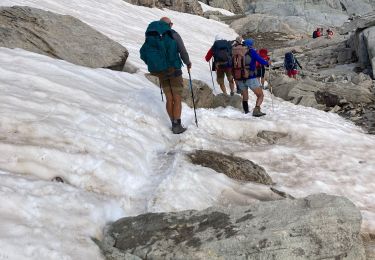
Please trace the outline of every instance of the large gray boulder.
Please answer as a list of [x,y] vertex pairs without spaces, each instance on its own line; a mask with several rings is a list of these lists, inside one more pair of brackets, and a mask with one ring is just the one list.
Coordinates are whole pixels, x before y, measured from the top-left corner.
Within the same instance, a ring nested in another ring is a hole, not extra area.
[[291,102],[297,105],[301,105],[309,107],[317,107],[318,105],[317,101],[316,101],[314,93],[324,86],[323,84],[315,81],[308,78],[307,79],[295,80],[290,78],[285,75],[278,75],[280,76],[275,76],[272,82],[272,90],[274,95],[283,99]]
[[359,210],[346,198],[320,194],[300,199],[294,200],[281,200],[258,203],[250,206],[221,208],[214,207],[201,211],[188,211],[168,213],[149,213],[133,217],[123,218],[110,225],[103,241],[98,242],[107,259],[210,259],[259,259],[294,260],[298,259],[365,260],[364,248],[360,237],[361,215]]
[[116,70],[122,70],[128,56],[127,49],[74,17],[66,15],[61,15],[39,9],[27,7],[14,6],[12,7],[0,7],[0,46],[10,48],[20,48],[59,59],[62,59],[75,64],[95,68],[108,68]]
[[355,84],[351,82],[329,82],[325,83],[317,81],[306,76],[304,79],[296,80],[289,78],[285,75],[279,75],[281,76],[276,76],[272,82],[272,86],[274,95],[292,103],[309,107],[314,107],[319,109],[323,108],[318,104],[322,104],[328,107],[333,107],[337,105],[342,105],[342,100],[345,100],[345,103],[360,104],[372,104],[375,100],[375,96],[370,90],[368,81],[363,81],[358,84]]
[[356,53],[360,65],[363,70],[374,77],[375,75],[375,12],[374,12],[364,17],[361,17],[344,27],[343,31],[346,32],[350,31],[353,27],[357,28],[351,39],[349,43]]
[[124,0],[127,2],[137,5],[149,7],[165,8],[176,11],[181,12],[194,14],[199,15],[203,15],[203,11],[201,6],[198,1],[199,0]]

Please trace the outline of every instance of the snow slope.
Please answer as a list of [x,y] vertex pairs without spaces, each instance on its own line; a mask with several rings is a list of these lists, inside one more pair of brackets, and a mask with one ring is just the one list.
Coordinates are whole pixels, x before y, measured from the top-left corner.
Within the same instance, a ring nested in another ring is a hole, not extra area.
[[[209,169],[193,165],[187,160],[185,154],[195,149],[211,149],[247,158],[263,166],[276,183],[276,188],[300,197],[319,192],[348,196],[360,209],[364,219],[363,230],[375,232],[374,184],[375,154],[375,137],[364,134],[362,130],[334,114],[294,105],[275,98],[273,110],[271,98],[267,92],[263,109],[269,114],[263,118],[253,118],[232,108],[198,109],[199,128],[194,126],[194,112],[184,104],[182,121],[190,128],[182,135],[171,135],[168,117],[160,98],[159,89],[146,80],[142,73],[132,74],[101,69],[90,69],[18,49],[0,48],[0,171],[0,259],[103,259],[91,237],[100,238],[105,223],[126,216],[148,212],[189,209],[202,209],[212,205],[245,204],[253,202],[255,198],[267,198],[271,196],[267,186],[239,183]],[[217,32],[223,32],[234,37],[234,33],[226,25],[191,15],[133,6],[119,0],[100,1],[96,0],[56,0],[0,0],[1,5],[27,5],[76,16],[130,49],[130,61],[145,70],[138,56],[147,22],[165,15],[170,16],[185,41],[193,63],[193,77],[210,83],[210,76],[202,58]],[[289,137],[277,144],[268,144],[255,136],[262,130],[287,132]],[[64,184],[49,181],[56,176],[61,176],[68,182]],[[254,104],[255,99],[252,95],[249,103]]]

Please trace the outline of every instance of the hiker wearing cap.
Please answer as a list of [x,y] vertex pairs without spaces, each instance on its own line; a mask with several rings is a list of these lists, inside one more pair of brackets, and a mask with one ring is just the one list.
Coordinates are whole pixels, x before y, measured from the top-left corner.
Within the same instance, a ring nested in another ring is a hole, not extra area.
[[254,41],[251,39],[247,39],[242,43],[244,44],[233,47],[232,53],[233,67],[233,76],[235,80],[237,86],[240,90],[242,95],[242,101],[243,107],[245,114],[249,113],[248,100],[248,87],[252,90],[257,97],[256,103],[253,112],[253,116],[258,117],[266,115],[262,112],[260,107],[263,101],[264,96],[262,88],[261,89],[260,84],[256,77],[256,61],[263,65],[269,66],[270,62],[262,59],[253,47]]
[[225,75],[229,83],[231,96],[235,95],[234,94],[234,82],[232,74],[232,65],[231,56],[232,42],[227,40],[222,35],[216,35],[214,44],[213,45],[206,54],[205,59],[208,63],[213,56],[213,60],[212,71],[216,71],[217,78],[217,82],[219,85],[223,93],[227,95],[227,92],[224,81]]
[[181,125],[181,110],[182,112],[181,98],[183,90],[182,68],[182,62],[187,65],[188,72],[193,67],[183,41],[180,35],[174,30],[170,28],[174,25],[168,17],[163,17],[158,21],[151,22],[146,31],[146,40],[140,51],[141,59],[148,65],[148,69],[151,74],[158,76],[160,84],[166,98],[166,109],[172,124],[172,131],[175,135],[182,133],[187,129]]

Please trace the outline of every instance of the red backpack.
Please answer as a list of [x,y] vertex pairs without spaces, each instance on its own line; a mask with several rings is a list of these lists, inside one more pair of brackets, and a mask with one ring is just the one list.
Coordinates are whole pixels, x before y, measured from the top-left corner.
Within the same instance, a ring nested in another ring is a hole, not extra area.
[[[264,49],[260,49],[258,52],[259,56],[265,60],[267,61],[269,60],[268,51],[267,49],[263,48]],[[257,69],[261,67],[261,64],[258,62],[256,62],[256,67]]]

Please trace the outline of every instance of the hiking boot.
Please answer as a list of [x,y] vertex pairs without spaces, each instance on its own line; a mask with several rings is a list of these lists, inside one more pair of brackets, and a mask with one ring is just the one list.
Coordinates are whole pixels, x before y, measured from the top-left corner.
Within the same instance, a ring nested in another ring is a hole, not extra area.
[[253,111],[253,116],[256,117],[260,117],[266,115],[266,113],[261,112],[260,107],[255,107]]
[[232,90],[230,93],[230,96],[234,96],[234,92]]
[[175,134],[180,134],[184,132],[185,130],[186,132],[186,128],[182,126],[181,121],[182,120],[178,119],[173,122],[172,123],[172,132]]
[[176,125],[175,124],[172,128],[172,132],[175,134],[180,134],[184,132],[185,130],[186,132],[186,128],[185,128],[180,124]]

